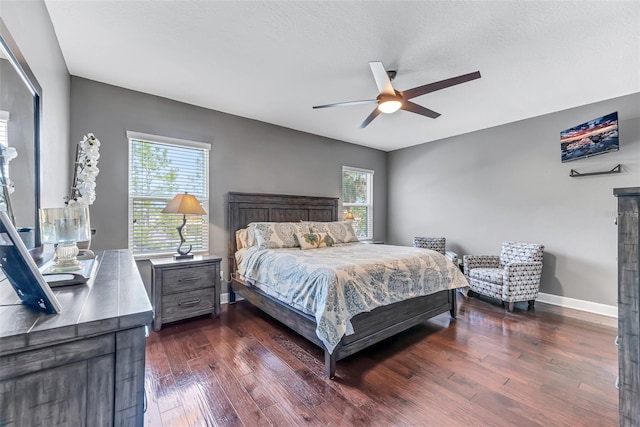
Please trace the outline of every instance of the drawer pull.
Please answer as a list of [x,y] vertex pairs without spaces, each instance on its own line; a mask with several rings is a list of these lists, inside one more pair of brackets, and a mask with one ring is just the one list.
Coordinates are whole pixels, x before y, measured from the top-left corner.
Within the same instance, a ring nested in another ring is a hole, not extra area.
[[618,336],[617,335],[614,342],[616,346],[619,346],[620,337]]
[[620,379],[618,375],[616,378],[615,385],[616,389],[620,390]]
[[201,279],[200,277],[192,277],[188,278],[182,278],[177,281],[182,283],[186,282],[192,282],[197,281]]
[[198,304],[201,302],[201,298],[196,299],[198,300],[193,300],[180,302],[179,301],[178,306],[182,306],[187,307],[193,306]]

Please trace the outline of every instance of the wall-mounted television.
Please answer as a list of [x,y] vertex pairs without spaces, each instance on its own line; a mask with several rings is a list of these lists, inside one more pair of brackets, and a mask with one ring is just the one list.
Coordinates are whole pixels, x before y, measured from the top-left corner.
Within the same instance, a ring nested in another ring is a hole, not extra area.
[[561,161],[566,162],[588,157],[613,151],[619,151],[618,126],[618,113],[614,112],[562,131],[560,132],[561,148]]

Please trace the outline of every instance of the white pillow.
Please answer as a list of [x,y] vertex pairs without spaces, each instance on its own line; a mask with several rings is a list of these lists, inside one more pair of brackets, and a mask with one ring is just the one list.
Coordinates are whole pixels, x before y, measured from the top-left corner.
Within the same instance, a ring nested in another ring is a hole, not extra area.
[[310,222],[310,230],[313,232],[320,232],[329,233],[336,243],[345,243],[358,242],[359,240],[356,235],[351,221],[339,221],[335,222]]
[[290,248],[299,246],[295,236],[296,233],[306,233],[310,232],[308,223],[274,222],[257,222],[251,224],[255,237],[255,241],[260,249],[286,248]]
[[334,246],[334,240],[329,233],[296,233],[295,235],[298,242],[302,250],[330,247]]
[[240,230],[236,230],[235,234],[236,244],[236,249],[237,251],[243,249],[244,247],[242,233],[246,233],[245,229],[238,229]]
[[244,248],[250,248],[256,244],[254,231],[252,227],[248,226],[247,228],[243,228],[236,231],[236,240],[237,250]]

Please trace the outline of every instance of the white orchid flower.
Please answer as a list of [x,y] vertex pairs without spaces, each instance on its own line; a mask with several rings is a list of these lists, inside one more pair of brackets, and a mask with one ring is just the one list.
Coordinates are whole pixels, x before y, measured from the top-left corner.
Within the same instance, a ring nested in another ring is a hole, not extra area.
[[14,159],[18,156],[17,150],[13,147],[1,147],[0,152],[1,155],[5,158],[5,162],[8,162]]
[[73,184],[75,200],[71,198],[68,202],[69,205],[82,205],[87,206],[93,203],[96,198],[95,192],[96,184],[96,177],[99,173],[97,166],[98,160],[100,156],[99,150],[100,142],[93,133],[88,133],[83,138],[83,140],[78,143],[79,151],[76,167],[75,176],[75,181]]

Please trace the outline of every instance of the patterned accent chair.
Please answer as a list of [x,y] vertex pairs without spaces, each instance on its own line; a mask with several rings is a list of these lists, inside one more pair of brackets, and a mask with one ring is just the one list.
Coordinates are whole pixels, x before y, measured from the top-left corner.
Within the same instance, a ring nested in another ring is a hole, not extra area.
[[533,306],[539,292],[544,246],[539,244],[511,242],[503,242],[500,256],[463,255],[463,271],[470,285],[470,290],[483,295],[499,299],[506,303],[508,311],[512,313],[515,302],[528,301],[529,306]]
[[450,260],[457,266],[458,264],[458,255],[454,252],[445,250],[446,239],[443,237],[419,237],[415,236],[413,242],[413,246],[415,247],[428,249],[436,251],[446,256]]

